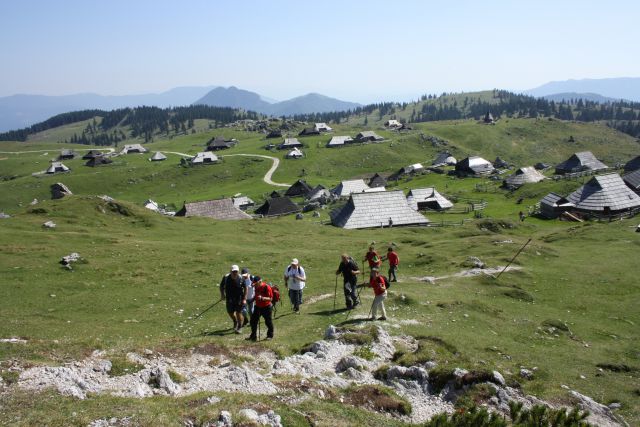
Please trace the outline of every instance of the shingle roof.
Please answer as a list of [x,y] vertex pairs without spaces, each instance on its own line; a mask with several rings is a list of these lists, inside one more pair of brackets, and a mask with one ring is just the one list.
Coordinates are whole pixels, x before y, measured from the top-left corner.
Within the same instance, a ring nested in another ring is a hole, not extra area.
[[589,151],[587,151],[574,153],[570,158],[556,166],[556,173],[560,174],[577,172],[587,170],[597,170],[606,169],[608,166],[601,162]]
[[315,127],[311,127],[309,128],[305,128],[298,134],[299,136],[316,135],[320,134],[320,130],[319,132]]
[[448,165],[455,165],[457,162],[455,158],[451,154],[447,152],[442,152],[444,153],[439,153],[436,158],[433,162],[432,164],[433,166]]
[[93,167],[98,166],[109,164],[113,162],[111,159],[103,156],[97,156],[88,160],[85,164],[87,166]]
[[312,187],[307,184],[305,180],[297,180],[293,185],[289,187],[285,193],[285,196],[292,197],[301,196],[305,196],[312,191]]
[[219,160],[217,156],[214,153],[210,152],[198,152],[191,160],[192,165],[193,164],[214,163]]
[[49,167],[46,171],[47,174],[51,174],[61,172],[66,172],[70,170],[67,166],[62,163],[62,162],[55,161],[51,163]]
[[168,158],[161,152],[157,152],[148,160],[155,161],[160,161],[165,160]]
[[176,216],[180,216],[191,217],[195,216],[204,217],[209,217],[221,220],[232,220],[249,219],[252,217],[234,206],[232,199],[220,199],[190,203],[186,203],[182,209],[176,213]]
[[493,172],[494,168],[492,164],[483,158],[478,156],[471,156],[462,160],[456,164],[455,170],[457,171],[468,172],[476,174],[487,174]]
[[230,139],[226,140],[223,136],[217,136],[210,140],[207,145],[207,150],[212,151],[210,150],[215,150],[226,149],[231,148],[236,145],[237,141],[234,139]]
[[286,154],[286,158],[300,158],[304,156],[303,152],[298,148],[297,147],[291,150]]
[[236,197],[232,198],[233,203],[236,207],[241,209],[244,208],[246,209],[247,207],[254,206],[255,202],[247,196],[243,196],[239,197]]
[[297,147],[301,147],[304,145],[296,138],[285,138],[284,142],[279,146],[280,149],[284,149]]
[[128,144],[123,147],[121,153],[126,154],[130,152],[139,153],[144,153],[149,151],[140,144]]
[[331,193],[324,186],[320,185],[318,185],[309,192],[306,197],[309,201],[313,201],[321,199],[327,199],[327,200],[331,198]]
[[640,155],[627,162],[624,166],[624,171],[627,172],[634,171],[640,169]]
[[384,138],[373,131],[363,131],[357,134],[355,139],[359,141],[367,140],[376,141],[380,141],[384,140]]
[[453,207],[453,203],[440,194],[436,189],[432,187],[426,188],[411,189],[407,196],[407,203],[412,209],[417,210],[426,208],[435,209],[447,209]]
[[624,175],[622,178],[627,185],[632,189],[637,192],[640,191],[640,169],[637,169],[634,171]]
[[255,211],[256,214],[259,214],[267,217],[284,215],[293,213],[298,212],[302,209],[287,197],[277,197],[266,200],[262,206]]
[[318,131],[331,131],[334,130],[325,123],[315,123],[315,129]]
[[333,136],[327,145],[327,147],[332,147],[341,146],[346,145],[344,144],[354,141],[352,140],[354,139],[349,136]]
[[333,225],[347,229],[374,228],[374,227],[389,226],[389,220],[391,219],[393,226],[414,225],[427,225],[429,221],[423,216],[409,207],[402,191],[392,191],[388,192],[360,193],[355,193],[351,195],[349,200],[343,208],[333,211],[331,215]]
[[611,212],[621,211],[633,208],[640,207],[640,197],[631,190],[627,186],[619,175],[614,173],[600,176],[595,176],[584,185],[574,192],[567,196],[567,200],[575,204],[576,208],[583,211],[603,212],[607,206]]
[[514,174],[511,175],[504,180],[505,184],[512,186],[520,186],[526,183],[536,183],[541,181],[545,179],[545,176],[541,173],[537,171],[534,167],[530,166],[528,167],[522,167],[516,170]]
[[82,159],[87,160],[91,159],[97,156],[101,156],[102,154],[102,152],[97,150],[91,150],[86,153],[86,154],[82,156]]
[[370,188],[381,187],[385,187],[387,184],[387,180],[383,176],[378,173],[377,173],[369,180],[368,184]]
[[342,182],[331,191],[340,197],[348,197],[352,193],[359,193],[368,190],[369,188],[365,182],[361,179],[357,179],[353,180],[340,181]]

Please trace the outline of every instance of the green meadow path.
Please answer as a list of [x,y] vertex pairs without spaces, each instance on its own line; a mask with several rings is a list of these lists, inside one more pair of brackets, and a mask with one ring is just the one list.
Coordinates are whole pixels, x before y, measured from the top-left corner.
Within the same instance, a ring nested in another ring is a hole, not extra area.
[[[270,185],[284,187],[289,187],[290,184],[281,183],[277,183],[272,181],[272,177],[279,165],[280,161],[279,159],[275,157],[257,154],[228,154],[226,155],[222,155],[219,157],[236,156],[257,157],[262,158],[269,159],[273,161],[272,167],[268,170],[263,178],[264,182]],[[165,151],[166,153],[179,155],[182,156],[192,157],[194,156],[189,154],[178,152]]]

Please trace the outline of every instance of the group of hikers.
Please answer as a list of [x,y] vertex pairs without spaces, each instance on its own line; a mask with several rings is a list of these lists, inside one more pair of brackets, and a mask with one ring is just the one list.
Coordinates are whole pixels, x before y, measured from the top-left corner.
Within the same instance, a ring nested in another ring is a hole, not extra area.
[[[257,341],[260,318],[264,318],[267,329],[266,339],[270,341],[274,337],[273,314],[276,302],[280,300],[279,288],[266,282],[259,275],[253,275],[247,267],[240,268],[234,264],[228,273],[224,275],[220,283],[220,296],[226,303],[226,310],[233,323],[233,331],[240,335],[243,327],[250,323],[251,332],[247,340]],[[386,311],[384,305],[390,282],[396,282],[399,258],[393,247],[389,247],[386,255],[381,257],[371,245],[362,262],[367,262],[370,270],[368,287],[372,287],[375,295],[370,314],[370,320],[375,320],[379,310],[382,315],[377,320],[386,320]],[[359,305],[358,278],[361,273],[364,280],[364,271],[360,270],[356,261],[345,252],[341,257],[341,261],[335,273],[337,286],[337,276],[342,275],[346,309],[350,310]],[[303,302],[303,292],[307,278],[305,271],[298,259],[294,258],[284,271],[283,278],[294,314],[300,314],[300,307]],[[389,262],[388,279],[379,272],[384,260]]]

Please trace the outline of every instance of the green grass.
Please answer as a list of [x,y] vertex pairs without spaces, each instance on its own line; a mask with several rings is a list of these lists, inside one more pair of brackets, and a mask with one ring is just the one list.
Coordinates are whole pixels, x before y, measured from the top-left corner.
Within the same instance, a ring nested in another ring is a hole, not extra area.
[[[8,361],[16,359],[22,364],[60,364],[101,349],[120,355],[145,349],[185,349],[214,345],[231,352],[246,345],[242,337],[228,334],[230,321],[221,306],[197,320],[189,319],[218,299],[218,281],[233,262],[247,266],[266,279],[279,284],[284,267],[293,256],[299,258],[309,277],[305,298],[333,292],[336,266],[343,251],[361,258],[372,240],[382,247],[396,242],[401,260],[398,283],[394,283],[385,304],[390,324],[401,321],[389,333],[414,335],[420,343],[417,352],[399,348],[394,363],[411,364],[434,360],[443,374],[456,367],[477,371],[499,370],[509,382],[520,381],[525,393],[563,402],[567,397],[563,384],[603,402],[621,401],[623,414],[630,425],[640,423],[638,398],[640,358],[637,303],[640,292],[635,265],[639,245],[633,221],[575,224],[529,218],[521,224],[516,215],[550,191],[566,193],[578,187],[583,181],[543,182],[508,194],[484,179],[459,179],[432,173],[397,182],[398,189],[432,185],[445,194],[489,201],[483,218],[457,227],[384,229],[348,231],[325,225],[308,215],[300,222],[291,217],[237,222],[218,222],[203,218],[168,218],[139,207],[146,198],[180,207],[180,203],[242,192],[258,199],[273,189],[260,180],[272,163],[230,156],[219,165],[182,169],[175,154],[162,163],[150,163],[145,155],[120,156],[112,166],[92,169],[73,159],[70,174],[39,178],[31,177],[61,145],[48,142],[0,143],[0,151],[50,149],[48,157],[40,153],[0,154],[0,176],[19,175],[15,179],[0,181],[0,208],[13,216],[0,222],[0,338],[25,337],[28,344],[0,343],[0,370],[5,376]],[[541,126],[539,139],[524,137],[512,149],[514,158],[527,155],[523,147],[546,146],[544,161],[560,161],[575,148],[562,146],[560,136],[571,131],[579,143],[583,136],[593,138],[588,147],[620,158],[637,150],[637,143],[623,135],[598,127],[565,123],[507,120],[493,127],[464,123],[422,124],[410,135],[386,134],[391,142],[332,150],[324,148],[327,137],[302,138],[308,158],[298,161],[283,160],[274,181],[294,182],[304,167],[310,184],[335,185],[339,180],[377,171],[392,172],[404,165],[429,159],[439,150],[421,141],[419,131],[445,137],[462,152],[477,149],[490,159],[515,136],[514,125],[532,132]],[[238,410],[251,401],[267,405],[281,414],[286,425],[305,425],[304,412],[322,425],[391,423],[361,408],[342,405],[337,399],[312,399],[290,407],[263,397],[227,395],[220,405],[190,405],[202,395],[182,399],[156,398],[139,400],[97,396],[79,402],[47,391],[37,398],[19,393],[1,396],[0,424],[31,424],[46,418],[49,425],[84,424],[101,417],[134,414],[140,425],[152,425],[157,414],[161,423],[174,424],[188,416],[201,420],[216,416],[220,408]],[[303,314],[292,321],[285,300],[276,319],[276,340],[261,344],[283,357],[322,337],[327,325],[352,326],[344,312],[334,312],[332,298],[303,306]],[[266,153],[261,135],[225,129],[154,142],[149,149],[196,153],[212,135],[223,133],[242,141],[228,153]],[[505,265],[528,238],[534,239],[513,263],[522,269],[499,277],[452,277],[429,284],[419,278],[449,276],[464,269],[468,256],[477,256],[489,266]],[[66,183],[76,195],[59,201],[49,201],[49,184],[59,181]],[[58,265],[60,257],[76,251],[86,260],[67,271]],[[347,338],[365,346],[373,340],[370,332],[353,329]],[[472,214],[428,214],[431,221],[472,219]],[[354,313],[366,316],[374,294],[368,289],[362,289],[363,306]],[[531,382],[519,378],[519,367],[538,368]],[[121,209],[113,209],[95,194],[115,196]],[[357,128],[340,124],[334,134],[354,134]],[[41,224],[50,219],[58,225],[55,229],[44,229]],[[42,200],[33,210],[28,204],[34,198]]]

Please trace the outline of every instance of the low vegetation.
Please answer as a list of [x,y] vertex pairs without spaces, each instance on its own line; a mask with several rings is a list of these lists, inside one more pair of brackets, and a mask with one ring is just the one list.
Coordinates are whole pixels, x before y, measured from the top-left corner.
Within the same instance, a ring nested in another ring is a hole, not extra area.
[[[405,366],[436,364],[429,374],[435,388],[446,386],[456,367],[477,373],[502,372],[506,382],[542,399],[566,402],[568,387],[604,403],[620,402],[617,412],[632,426],[640,423],[637,295],[640,291],[635,266],[638,241],[633,221],[575,224],[529,217],[518,222],[517,213],[532,206],[548,191],[566,193],[583,184],[581,180],[550,181],[509,193],[485,179],[459,179],[443,174],[425,174],[397,181],[395,189],[435,186],[441,193],[488,202],[480,220],[471,213],[426,214],[433,221],[456,221],[456,226],[347,231],[327,225],[327,211],[297,221],[294,217],[221,223],[204,218],[164,217],[140,207],[147,198],[178,209],[182,203],[244,193],[259,202],[275,188],[261,181],[271,162],[255,162],[248,158],[227,156],[221,164],[197,168],[180,168],[177,153],[161,164],[149,162],[144,154],[119,157],[116,165],[87,169],[78,158],[67,163],[73,171],[63,175],[32,177],[31,173],[43,170],[62,145],[52,141],[2,143],[2,151],[24,151],[21,155],[3,154],[0,163],[0,209],[12,217],[0,220],[0,338],[22,337],[26,343],[0,342],[0,374],[12,393],[0,393],[0,425],[69,424],[69,414],[77,414],[72,423],[84,426],[99,418],[132,415],[140,425],[181,424],[187,417],[200,423],[217,418],[222,408],[235,414],[249,403],[278,411],[285,425],[362,425],[405,424],[372,411],[351,392],[349,406],[330,396],[286,404],[269,396],[216,393],[221,402],[197,405],[211,394],[199,394],[183,398],[124,399],[106,395],[90,396],[82,402],[47,390],[36,395],[18,390],[10,366],[57,365],[85,358],[98,348],[114,355],[110,375],[122,375],[140,370],[123,355],[148,349],[163,354],[201,353],[239,365],[262,349],[274,351],[280,358],[294,354],[322,337],[329,324],[348,329],[341,339],[359,347],[355,354],[368,361],[376,332],[365,319],[374,296],[370,289],[361,289],[362,305],[352,312],[344,311],[339,282],[337,302],[320,296],[333,293],[340,252],[349,252],[360,261],[371,241],[381,248],[395,243],[401,260],[398,283],[394,283],[385,302],[388,321],[375,323],[394,335],[415,337],[417,346],[397,345],[393,363]],[[575,151],[589,149],[611,165],[637,155],[637,140],[604,126],[560,121],[504,118],[494,126],[479,125],[473,120],[419,123],[413,131],[401,134],[376,128],[389,142],[326,150],[327,136],[303,138],[305,159],[283,161],[272,179],[289,184],[300,178],[330,187],[342,179],[378,172],[392,173],[409,164],[428,161],[440,150],[451,150],[455,156],[478,153],[491,160],[498,155],[523,165],[539,161],[557,163]],[[235,262],[278,284],[284,268],[293,256],[299,258],[309,277],[301,316],[294,316],[285,298],[275,318],[276,339],[251,346],[230,331],[231,322],[221,304],[197,319],[196,315],[219,299],[218,282]],[[239,138],[239,145],[222,154],[257,153],[282,157],[281,152],[265,152],[263,135],[230,128],[209,130],[205,127],[194,134],[157,139],[146,145],[153,151],[196,153],[215,134]],[[498,425],[499,420],[521,426],[535,418],[577,420],[582,414],[535,413],[507,421],[483,409],[461,411],[432,419],[429,425]],[[522,270],[505,272],[502,276],[460,275],[469,256],[477,257],[489,267],[504,266],[530,237],[532,241],[512,264]],[[367,393],[400,414],[410,411],[397,396],[389,396],[384,390],[368,389]],[[490,398],[490,389],[474,384],[460,405],[466,407]],[[75,194],[62,200],[50,200],[49,185],[60,180]],[[335,126],[335,134],[353,134],[362,128],[363,115]],[[76,251],[85,261],[68,270],[59,265],[60,258]],[[448,141],[446,146],[434,146],[426,135]],[[529,380],[519,377],[523,367],[535,373]],[[112,203],[95,197],[104,193],[114,198]],[[53,230],[41,226],[46,220],[57,224]],[[375,374],[384,379],[386,366]],[[370,115],[371,127],[381,124]],[[562,143],[573,134],[574,144]]]

